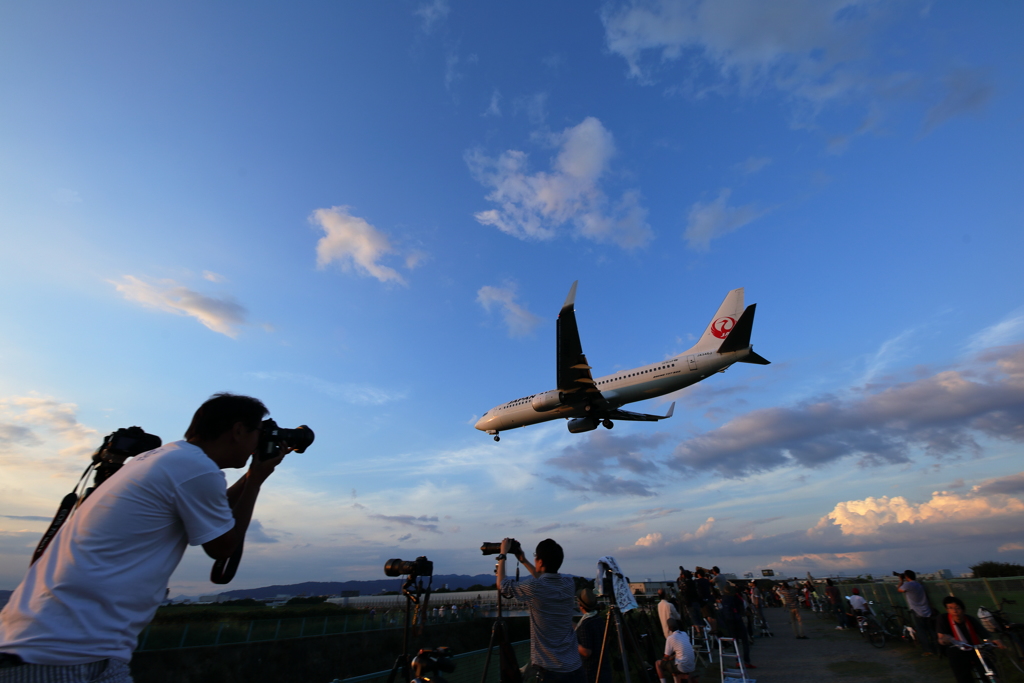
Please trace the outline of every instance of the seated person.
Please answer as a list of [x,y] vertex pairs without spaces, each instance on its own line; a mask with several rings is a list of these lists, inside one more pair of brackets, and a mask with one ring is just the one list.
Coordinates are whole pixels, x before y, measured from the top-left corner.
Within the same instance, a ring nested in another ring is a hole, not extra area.
[[661,683],[669,683],[668,676],[671,675],[675,683],[686,681],[693,683],[698,683],[698,678],[695,673],[696,667],[696,658],[689,639],[678,620],[673,618],[668,621],[670,633],[666,641],[664,657],[656,662],[656,667]]

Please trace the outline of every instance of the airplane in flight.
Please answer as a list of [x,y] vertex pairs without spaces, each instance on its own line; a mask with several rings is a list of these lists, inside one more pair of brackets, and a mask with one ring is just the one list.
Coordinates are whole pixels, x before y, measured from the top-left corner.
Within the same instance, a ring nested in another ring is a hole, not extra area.
[[574,309],[577,280],[572,285],[556,323],[557,388],[510,401],[486,411],[474,427],[491,435],[499,442],[499,432],[562,418],[567,419],[569,433],[580,433],[594,430],[600,425],[611,430],[614,420],[635,421],[656,421],[672,417],[675,405],[674,401],[664,416],[638,413],[622,410],[623,405],[664,395],[694,384],[739,362],[766,365],[771,363],[754,352],[750,340],[756,304],[744,308],[744,288],[738,288],[729,292],[696,345],[681,354],[663,361],[593,379],[590,366],[582,350]]

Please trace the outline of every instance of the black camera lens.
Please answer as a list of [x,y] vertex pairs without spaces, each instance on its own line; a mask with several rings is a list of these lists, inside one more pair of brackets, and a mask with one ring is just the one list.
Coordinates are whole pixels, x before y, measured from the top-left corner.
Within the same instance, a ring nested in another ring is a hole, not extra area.
[[387,576],[396,577],[404,575],[423,576],[432,576],[433,566],[433,562],[429,561],[425,556],[421,556],[414,561],[404,561],[397,558],[388,560],[385,564],[384,571]]
[[484,542],[481,546],[481,551],[483,555],[492,555],[497,554],[501,552],[501,543],[492,543]]

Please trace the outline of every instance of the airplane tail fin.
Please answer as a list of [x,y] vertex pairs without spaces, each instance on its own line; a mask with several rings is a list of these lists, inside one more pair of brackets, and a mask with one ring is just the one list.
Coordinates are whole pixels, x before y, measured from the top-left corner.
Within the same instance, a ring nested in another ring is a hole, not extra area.
[[731,331],[718,349],[718,353],[726,353],[744,351],[749,351],[738,362],[766,365],[771,363],[754,352],[750,342],[752,330],[756,309],[756,304],[752,304],[746,308],[735,324]]
[[723,341],[727,339],[739,320],[744,310],[744,287],[730,291],[725,298],[703,334],[691,351],[718,350]]

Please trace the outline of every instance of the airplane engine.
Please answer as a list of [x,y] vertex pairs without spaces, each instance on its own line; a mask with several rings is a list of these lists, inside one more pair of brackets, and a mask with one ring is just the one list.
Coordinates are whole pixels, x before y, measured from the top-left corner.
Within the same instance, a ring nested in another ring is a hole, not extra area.
[[596,418],[588,417],[583,417],[581,418],[575,418],[568,421],[567,425],[569,433],[580,433],[590,431],[596,429],[600,422]]
[[556,408],[562,405],[562,394],[557,390],[551,390],[535,395],[531,401],[531,407],[538,412],[545,412]]

